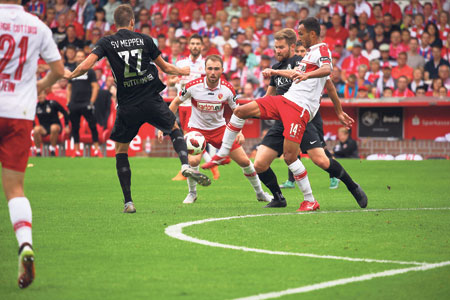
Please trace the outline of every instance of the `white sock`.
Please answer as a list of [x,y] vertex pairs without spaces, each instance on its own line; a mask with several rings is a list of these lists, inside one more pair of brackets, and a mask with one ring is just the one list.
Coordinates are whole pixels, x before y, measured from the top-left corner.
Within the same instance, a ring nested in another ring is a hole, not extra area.
[[27,243],[32,244],[32,232],[31,228],[32,224],[32,214],[31,207],[29,201],[26,197],[17,197],[9,200],[8,203],[9,210],[11,222],[13,226],[19,246],[26,242]]
[[305,200],[310,202],[314,202],[315,200],[313,196],[312,191],[309,180],[308,178],[306,169],[302,163],[298,158],[295,162],[288,166],[291,171],[294,175],[294,178],[298,186],[302,192]]
[[36,153],[41,153],[41,148],[39,147],[40,148],[36,148]]
[[[188,177],[187,180],[188,187],[189,191],[189,193],[195,194],[197,193],[196,189],[197,185],[197,182],[193,179],[190,177]],[[193,169],[197,171],[199,170],[199,166],[195,166],[197,167],[190,167]]]
[[252,162],[250,162],[250,165],[246,167],[242,168],[243,172],[246,177],[250,182],[256,194],[260,194],[264,192],[262,189],[261,183],[257,174],[255,170],[254,166]]
[[202,155],[202,158],[206,161],[204,162],[208,162],[211,161],[211,157],[207,151],[205,150]]
[[238,117],[233,114],[229,122],[226,126],[226,127],[222,141],[222,145],[217,154],[218,156],[223,157],[228,156],[235,140],[237,135],[243,127],[245,123],[245,119],[238,118]]
[[49,147],[50,152],[51,151],[55,151],[55,147],[51,145]]

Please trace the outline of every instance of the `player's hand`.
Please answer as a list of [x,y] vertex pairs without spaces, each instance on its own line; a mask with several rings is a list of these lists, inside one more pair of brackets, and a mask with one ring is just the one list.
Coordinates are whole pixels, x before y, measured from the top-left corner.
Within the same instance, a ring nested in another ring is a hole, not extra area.
[[292,79],[294,83],[299,83],[299,82],[307,80],[309,77],[308,73],[305,73],[298,71],[294,73],[291,79]]
[[68,68],[67,70],[65,67],[64,72],[63,78],[69,80],[70,80],[70,78],[72,74],[72,73]]
[[164,136],[162,131],[158,130],[157,134],[158,142],[161,143],[163,142]]
[[350,129],[353,124],[354,124],[354,120],[344,112],[342,112],[342,113],[338,115],[338,117],[341,123],[348,129]]
[[244,135],[240,132],[239,132],[236,137],[236,142],[240,145],[244,144],[245,143],[245,139]]
[[262,73],[262,74],[265,78],[270,77],[273,75],[273,69],[267,68],[263,70]]
[[185,66],[187,67],[180,68],[181,72],[181,75],[185,76],[190,75],[190,68],[189,66]]
[[64,132],[67,134],[70,134],[70,127],[68,126],[64,128]]

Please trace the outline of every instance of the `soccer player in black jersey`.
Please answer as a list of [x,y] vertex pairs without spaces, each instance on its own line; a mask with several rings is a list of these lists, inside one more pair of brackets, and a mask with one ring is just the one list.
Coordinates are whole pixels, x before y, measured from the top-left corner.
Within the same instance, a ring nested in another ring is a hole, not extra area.
[[41,156],[41,144],[43,136],[50,135],[50,152],[51,156],[55,156],[55,149],[57,142],[59,133],[61,132],[61,123],[57,112],[63,113],[65,124],[66,125],[64,130],[68,133],[70,132],[69,123],[69,116],[67,112],[58,102],[51,100],[46,100],[46,92],[44,91],[38,95],[38,102],[36,108],[36,114],[40,123],[34,127],[33,134],[35,144],[36,148],[36,156]]
[[[343,181],[358,203],[363,208],[367,206],[367,197],[361,187],[354,182],[342,166],[335,160],[331,156],[327,156],[324,149],[325,143],[323,136],[323,123],[319,111],[314,118],[308,123],[300,145],[301,150],[307,153],[315,164],[326,171],[333,177],[335,177]],[[263,70],[265,76],[271,76],[271,82],[266,95],[283,95],[289,88],[292,83],[291,76],[295,73],[294,68],[299,65],[302,57],[293,54],[296,46],[296,32],[290,29],[283,29],[275,34],[275,47],[276,57],[279,62],[270,69]],[[284,127],[281,121],[275,121],[275,123],[269,130],[257,151],[255,162],[255,168],[261,181],[270,189],[275,199],[265,207],[286,207],[286,201],[282,194],[275,174],[269,166],[275,158],[283,153],[283,143],[284,139],[283,134]],[[340,103],[336,90],[332,82],[328,79],[325,86],[332,101],[336,103]]]
[[141,125],[147,122],[171,137],[174,148],[178,155],[182,164],[182,174],[187,177],[191,177],[200,184],[206,186],[211,183],[210,179],[205,175],[189,167],[187,147],[182,133],[175,121],[175,116],[159,94],[166,86],[160,81],[156,65],[160,67],[163,72],[173,75],[189,75],[190,71],[189,67],[183,68],[178,68],[168,63],[162,59],[160,51],[149,36],[133,31],[135,21],[132,8],[128,5],[121,5],[114,11],[114,19],[117,30],[116,34],[104,37],[98,41],[92,52],[70,75],[69,80],[85,73],[100,59],[106,56],[112,68],[117,86],[117,95],[118,103],[117,114],[111,137],[115,142],[117,172],[125,200],[124,213],[132,213],[136,212],[131,196],[131,172],[127,154],[130,142],[137,134]]

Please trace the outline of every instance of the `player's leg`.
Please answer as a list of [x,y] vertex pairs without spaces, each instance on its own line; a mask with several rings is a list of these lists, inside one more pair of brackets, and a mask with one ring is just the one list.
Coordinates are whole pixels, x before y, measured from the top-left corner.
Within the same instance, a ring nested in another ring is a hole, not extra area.
[[262,188],[261,183],[254,166],[246,154],[241,146],[237,144],[234,145],[230,154],[231,159],[235,161],[242,169],[245,176],[249,181],[253,188],[256,194],[258,201],[266,202],[270,202],[272,199],[269,194],[265,193]]
[[[179,106],[178,111],[179,120],[182,131],[185,135],[188,129],[188,124],[191,113],[191,106]],[[184,175],[183,177],[181,170],[171,179],[174,181],[180,181],[187,180],[187,179]]]
[[[187,177],[187,181],[189,192],[185,199],[184,199],[183,203],[188,204],[194,203],[197,199],[197,181],[196,181],[191,177]],[[196,171],[198,171],[200,162],[201,162],[202,157],[201,153],[197,155],[189,155],[189,164],[192,169]]]
[[284,189],[291,188],[295,188],[295,181],[293,173],[288,168],[288,178],[284,183],[280,185],[280,188]]
[[129,142],[125,143],[117,142],[116,140],[115,144],[116,162],[116,167],[117,173],[122,190],[124,198],[124,213],[135,213],[136,211],[131,195],[131,170],[128,157]]
[[95,147],[94,156],[101,156],[101,152],[99,150],[98,136],[97,123],[94,113],[94,110],[89,108],[84,108],[83,111],[83,115],[88,123],[91,133],[94,146]]
[[36,149],[36,156],[40,156],[42,155],[41,153],[42,137],[46,135],[47,133],[44,127],[40,125],[38,125],[34,127],[33,134],[34,141]]
[[61,127],[60,124],[58,124],[54,123],[56,124],[51,124],[50,129],[50,154],[51,156],[55,156],[56,145],[58,140],[58,137],[61,131]]
[[72,127],[71,133],[74,140],[75,153],[74,157],[81,157],[80,148],[80,144],[79,146],[80,141],[80,137],[79,133],[80,127],[81,111],[77,108],[72,108],[71,107],[69,116]]

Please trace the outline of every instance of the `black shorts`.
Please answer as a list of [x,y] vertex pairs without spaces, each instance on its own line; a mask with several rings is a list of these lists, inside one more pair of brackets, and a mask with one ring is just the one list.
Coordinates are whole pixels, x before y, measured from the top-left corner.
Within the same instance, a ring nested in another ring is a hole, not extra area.
[[157,95],[148,100],[136,105],[124,105],[118,107],[114,126],[110,138],[116,142],[125,143],[131,142],[138,132],[140,128],[144,123],[148,123],[162,131],[164,134],[168,134],[172,131],[176,118],[168,106],[163,100],[161,96]]
[[[323,122],[319,112],[318,112],[312,121],[308,123],[300,145],[301,151],[306,154],[308,150],[315,148],[322,148],[326,146],[324,139],[323,128]],[[284,128],[282,122],[277,120],[273,126],[269,130],[263,139],[260,145],[264,145],[274,150],[278,153],[278,156],[282,156],[283,152],[284,137],[283,134]]]
[[62,129],[61,124],[60,122],[56,123],[44,124],[39,124],[45,129],[46,133],[44,136],[46,136],[50,134],[50,131],[51,125],[55,124],[60,126],[60,129],[61,127]]

